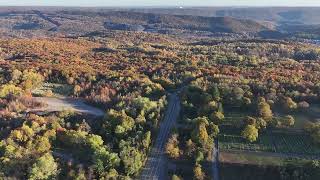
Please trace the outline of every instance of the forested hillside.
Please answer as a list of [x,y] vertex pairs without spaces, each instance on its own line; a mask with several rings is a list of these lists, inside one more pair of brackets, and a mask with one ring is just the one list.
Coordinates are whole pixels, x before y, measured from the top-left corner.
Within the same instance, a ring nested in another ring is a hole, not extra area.
[[[204,156],[196,161],[196,168],[199,169],[209,156],[213,138],[217,138],[218,130],[223,125],[224,113],[229,106],[244,107],[257,111],[259,119],[253,121],[251,117],[246,120],[248,133],[253,129],[260,133],[253,136],[243,132],[242,136],[251,142],[256,140],[264,130],[259,129],[268,127],[279,128],[290,126],[294,123],[289,117],[276,117],[272,120],[274,111],[280,105],[286,115],[305,108],[319,100],[319,66],[320,48],[312,45],[284,41],[228,40],[222,42],[211,39],[183,39],[165,35],[140,32],[111,32],[102,36],[76,38],[28,39],[12,39],[0,41],[1,71],[1,144],[0,148],[1,158],[0,168],[3,177],[12,177],[20,179],[39,177],[58,177],[62,179],[90,177],[102,178],[129,177],[137,176],[144,164],[162,118],[167,101],[165,92],[185,85],[182,95],[183,114],[180,122],[187,125],[172,136],[169,142],[175,142],[172,147],[167,144],[167,151],[172,152],[169,148],[181,148],[177,155],[168,153],[170,157],[177,159],[184,157],[193,159],[200,151]],[[39,114],[30,113],[29,109],[43,105],[32,100],[32,96],[41,96],[54,97],[59,95],[85,99],[89,103],[105,111],[105,117],[93,117],[68,111]],[[316,121],[311,121],[307,133],[317,143],[319,129]],[[46,84],[60,84],[67,92],[51,88],[39,91]],[[204,127],[211,138],[200,137]],[[191,134],[185,134],[185,127],[194,129]],[[193,148],[183,153],[183,147],[192,145]],[[209,173],[204,170],[205,176],[210,177]]]
[[112,30],[148,32],[167,34],[177,34],[186,33],[192,35],[202,33],[206,35],[224,34],[237,34],[258,35],[259,32],[272,30],[272,28],[251,20],[231,18],[232,17],[207,17],[184,15],[170,15],[150,13],[143,13],[137,12],[109,10],[105,11],[90,11],[74,9],[58,10],[50,10],[35,8],[35,10],[29,9],[0,9],[1,14],[0,19],[2,32],[0,32],[3,37],[44,37],[67,36],[79,36],[91,33],[99,33]]

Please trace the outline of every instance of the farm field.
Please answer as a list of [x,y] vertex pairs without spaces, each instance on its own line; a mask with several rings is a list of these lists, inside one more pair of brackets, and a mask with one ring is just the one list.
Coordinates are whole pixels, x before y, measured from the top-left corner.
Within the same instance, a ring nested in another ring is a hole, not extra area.
[[[294,112],[289,115],[291,115],[293,116],[295,120],[295,124],[294,124],[293,128],[298,129],[303,129],[305,125],[306,122],[310,121],[312,122],[320,118],[320,105],[318,104],[311,104],[309,108],[308,108],[302,112]],[[287,114],[279,112],[280,113],[276,112],[275,115],[278,116],[283,116],[287,115]]]
[[[307,160],[298,158],[294,158],[271,156],[263,156],[248,152],[233,153],[227,152],[221,152],[219,157],[220,167],[220,180],[252,180],[259,179],[264,180],[285,179],[279,170],[280,168],[282,172],[287,171],[287,167],[293,164],[299,167],[301,171],[307,171],[307,167],[303,166],[309,161]],[[295,178],[288,177],[290,180]],[[300,178],[304,180],[304,178]]]
[[241,136],[235,135],[227,135],[221,134],[223,135],[219,135],[219,149],[222,150],[232,150],[251,151],[261,151],[272,152],[276,152],[275,146],[272,144],[272,140],[271,137],[264,135],[261,136],[257,141],[253,143],[249,143],[244,140]]
[[224,163],[229,163],[246,164],[265,165],[272,165],[279,166],[283,164],[286,159],[281,157],[277,157],[263,156],[253,154],[245,153],[241,153],[221,152],[219,156],[219,162]]
[[[288,115],[290,115],[294,117],[295,121],[295,123],[292,128],[297,129],[303,129],[305,125],[306,122],[310,121],[312,122],[317,119],[320,119],[320,105],[318,104],[311,104],[310,107],[302,112],[282,113],[284,112],[274,112],[274,116],[277,117],[282,117]],[[236,126],[241,124],[246,116],[253,116],[254,118],[254,113],[250,112],[243,111],[239,109],[235,109],[237,110],[227,110],[225,113],[225,118],[223,124],[226,125],[234,125]]]
[[[313,144],[311,139],[309,135],[300,132],[299,130],[304,128],[306,122],[311,121],[317,118],[317,114],[320,110],[319,105],[317,104],[312,104],[309,108],[302,113],[300,112],[295,112],[291,113],[295,120],[295,124],[292,128],[297,130],[292,130],[285,128],[274,129],[274,130],[264,132],[260,132],[258,140],[256,142],[250,143],[244,139],[241,135],[241,127],[246,116],[252,116],[254,117],[253,113],[239,110],[240,109],[233,109],[225,111],[225,117],[221,131],[220,135],[218,136],[219,142],[219,149],[222,151],[239,151],[262,152],[270,152],[277,153],[294,154],[304,156],[314,156],[320,154],[320,147]],[[281,117],[287,115],[287,114],[275,112],[275,116]]]
[[320,147],[313,145],[309,136],[301,134],[295,134],[280,132],[274,132],[266,134],[266,133],[260,135],[257,141],[253,143],[249,143],[244,140],[241,136],[237,135],[227,135],[223,134],[219,135],[219,148],[221,151],[236,150],[243,151],[266,152],[285,153],[289,154],[308,155],[318,155],[320,152]]
[[251,116],[253,114],[251,113],[238,110],[232,111],[230,110],[225,112],[225,118],[223,124],[228,125],[235,125],[240,124],[237,122],[242,122],[245,117],[247,116]]

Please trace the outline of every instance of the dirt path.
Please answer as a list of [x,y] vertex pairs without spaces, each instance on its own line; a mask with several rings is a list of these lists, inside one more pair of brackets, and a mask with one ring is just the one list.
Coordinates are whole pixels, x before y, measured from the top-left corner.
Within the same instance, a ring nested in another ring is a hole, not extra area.
[[88,114],[96,116],[104,116],[104,112],[100,109],[91,106],[84,103],[84,101],[79,99],[63,98],[59,98],[39,97],[33,97],[33,100],[45,104],[45,106],[40,108],[32,109],[29,110],[29,112],[53,112],[60,111],[69,110],[81,113]]

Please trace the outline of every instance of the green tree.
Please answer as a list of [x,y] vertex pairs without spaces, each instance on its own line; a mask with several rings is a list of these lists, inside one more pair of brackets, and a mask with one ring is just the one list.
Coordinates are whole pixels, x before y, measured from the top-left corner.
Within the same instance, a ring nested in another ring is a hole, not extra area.
[[53,157],[50,153],[47,153],[38,159],[36,161],[32,166],[29,171],[29,178],[27,179],[34,180],[53,179],[58,175],[58,166]]
[[145,157],[144,156],[137,148],[129,146],[130,145],[126,145],[122,147],[121,146],[120,156],[122,163],[124,167],[125,174],[129,176],[136,175],[140,170],[142,168]]
[[190,139],[186,142],[186,146],[185,153],[188,157],[192,157],[196,150],[196,148],[197,148],[195,143]]
[[198,163],[202,162],[204,159],[204,155],[202,151],[198,150],[195,157],[195,162]]
[[73,180],[87,180],[86,176],[85,171],[83,168],[79,168],[78,172],[76,173],[75,174],[73,178],[75,179]]
[[220,92],[217,85],[214,85],[211,89],[210,87],[210,92],[215,101],[220,101]]
[[119,178],[118,177],[119,175],[116,169],[111,169],[111,170],[105,173],[104,176],[101,177],[101,179],[106,180],[118,180]]
[[111,153],[106,150],[106,148],[102,147],[99,148],[94,151],[94,153],[92,159],[94,166],[97,172],[101,175],[110,170],[119,166],[120,160],[120,159],[117,154],[118,153]]
[[219,103],[218,104],[217,112],[223,112],[221,113],[225,112],[223,110],[223,106],[221,102]]
[[270,121],[271,120],[273,116],[272,111],[269,104],[265,102],[264,103],[263,101],[259,103],[258,106],[258,115],[266,120]]
[[2,85],[0,89],[0,98],[3,98],[9,95],[18,95],[22,94],[23,90],[19,87],[14,86],[16,85],[10,84],[4,84],[6,85]]
[[293,126],[295,122],[295,120],[293,116],[289,115],[288,115],[283,118],[282,119],[282,125],[286,126],[287,127]]
[[108,129],[109,133],[114,133],[119,136],[122,136],[127,134],[127,132],[132,130],[135,124],[135,122],[133,118],[129,116],[123,111],[116,111],[112,109],[107,113],[106,117],[106,121],[105,122],[107,126],[106,128]]
[[213,111],[217,109],[218,103],[215,101],[210,101],[208,104],[208,109],[209,111]]
[[256,125],[257,128],[260,129],[266,129],[267,125],[267,122],[262,118],[257,118]]
[[169,138],[167,143],[165,147],[165,150],[169,157],[172,158],[176,159],[179,158],[181,153],[179,147],[178,134],[174,134],[176,133],[172,134],[170,138]]
[[202,168],[200,164],[196,164],[193,170],[194,175],[194,179],[197,180],[204,180],[205,179],[205,175],[203,171],[202,172]]
[[297,103],[292,100],[293,99],[289,97],[285,97],[283,101],[284,108],[289,111],[296,109],[297,109],[298,106]]
[[244,120],[244,124],[247,125],[256,125],[257,120],[254,118],[250,116],[247,116]]
[[73,89],[73,93],[75,96],[79,96],[79,95],[81,91],[81,87],[79,85],[75,85]]
[[253,142],[257,140],[258,136],[258,129],[253,125],[247,125],[244,130],[243,130],[241,134],[243,138],[244,138],[250,142]]
[[51,144],[48,138],[49,137],[39,136],[37,137],[36,138],[34,142],[35,150],[39,153],[44,153],[49,151],[51,147]]
[[223,113],[219,111],[215,112],[213,112],[210,116],[210,120],[215,123],[218,124],[222,123],[224,119],[225,118]]
[[149,149],[149,147],[151,143],[151,132],[149,131],[147,131],[144,136],[143,140],[142,141],[143,146],[145,150]]
[[200,117],[193,119],[193,120],[195,127],[193,127],[193,131],[191,133],[191,137],[193,142],[194,142],[199,146],[205,151],[210,151],[211,147],[212,149],[213,142],[213,138],[211,137],[215,134],[208,134],[208,130],[210,133],[210,125],[207,117]]
[[252,104],[252,103],[251,99],[247,97],[243,97],[242,101],[243,99],[243,104],[247,106]]
[[218,135],[220,131],[218,126],[213,123],[210,123],[207,129],[208,129],[209,136],[213,139],[214,138],[218,136],[216,135]]
[[182,178],[175,174],[173,176],[172,174],[171,180],[182,180]]
[[239,101],[242,100],[244,93],[243,89],[239,87],[234,87],[236,88],[233,88],[232,92],[232,96],[235,100]]
[[36,88],[40,86],[41,86],[42,83],[44,79],[43,76],[35,72],[26,70],[23,73],[23,77],[22,77],[24,89],[29,90]]
[[193,130],[192,134],[194,141],[200,144],[205,145],[207,142],[209,138],[205,124],[201,123],[203,124],[196,125],[198,126]]
[[11,81],[14,83],[18,84],[21,78],[22,74],[22,72],[16,69],[14,69],[11,74]]
[[139,97],[134,99],[133,98],[132,104],[133,102],[134,107],[138,109],[139,111],[150,112],[152,110],[157,108],[157,102],[155,101],[151,101],[149,98],[145,97]]

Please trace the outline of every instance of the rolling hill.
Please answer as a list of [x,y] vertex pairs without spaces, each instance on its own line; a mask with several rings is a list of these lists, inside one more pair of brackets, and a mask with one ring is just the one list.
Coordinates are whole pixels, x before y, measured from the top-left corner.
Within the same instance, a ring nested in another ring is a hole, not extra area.
[[127,31],[148,32],[166,34],[186,34],[212,36],[218,36],[222,34],[260,36],[258,37],[276,39],[288,37],[297,37],[319,39],[320,35],[320,8],[305,8],[271,7],[250,8],[240,7],[218,7],[196,8],[132,8],[128,9],[124,8],[77,8],[55,7],[0,7],[0,35],[3,37],[26,37],[79,36],[102,33],[106,31],[115,31],[113,30]]
[[0,33],[2,36],[15,37],[29,37],[36,36],[41,37],[61,35],[66,36],[72,35],[79,36],[94,32],[99,32],[111,30],[136,31],[140,31],[161,33],[170,34],[171,32],[178,33],[181,31],[186,31],[190,33],[206,32],[209,33],[224,33],[247,34],[257,34],[262,31],[273,30],[270,27],[252,20],[232,18],[233,17],[211,17],[184,15],[176,15],[149,13],[126,11],[116,11],[110,10],[100,11],[96,10],[76,9],[71,8],[69,9],[50,9],[50,10],[38,8],[32,9],[24,9],[19,8],[15,9],[0,9]]
[[186,7],[182,9],[178,8],[143,8],[129,9],[130,11],[139,12],[143,12],[147,13],[149,12],[165,14],[184,15],[202,16],[209,17],[231,17],[243,19],[249,19],[257,21],[265,21],[269,22],[283,24],[281,23],[302,24],[320,24],[320,7]]

